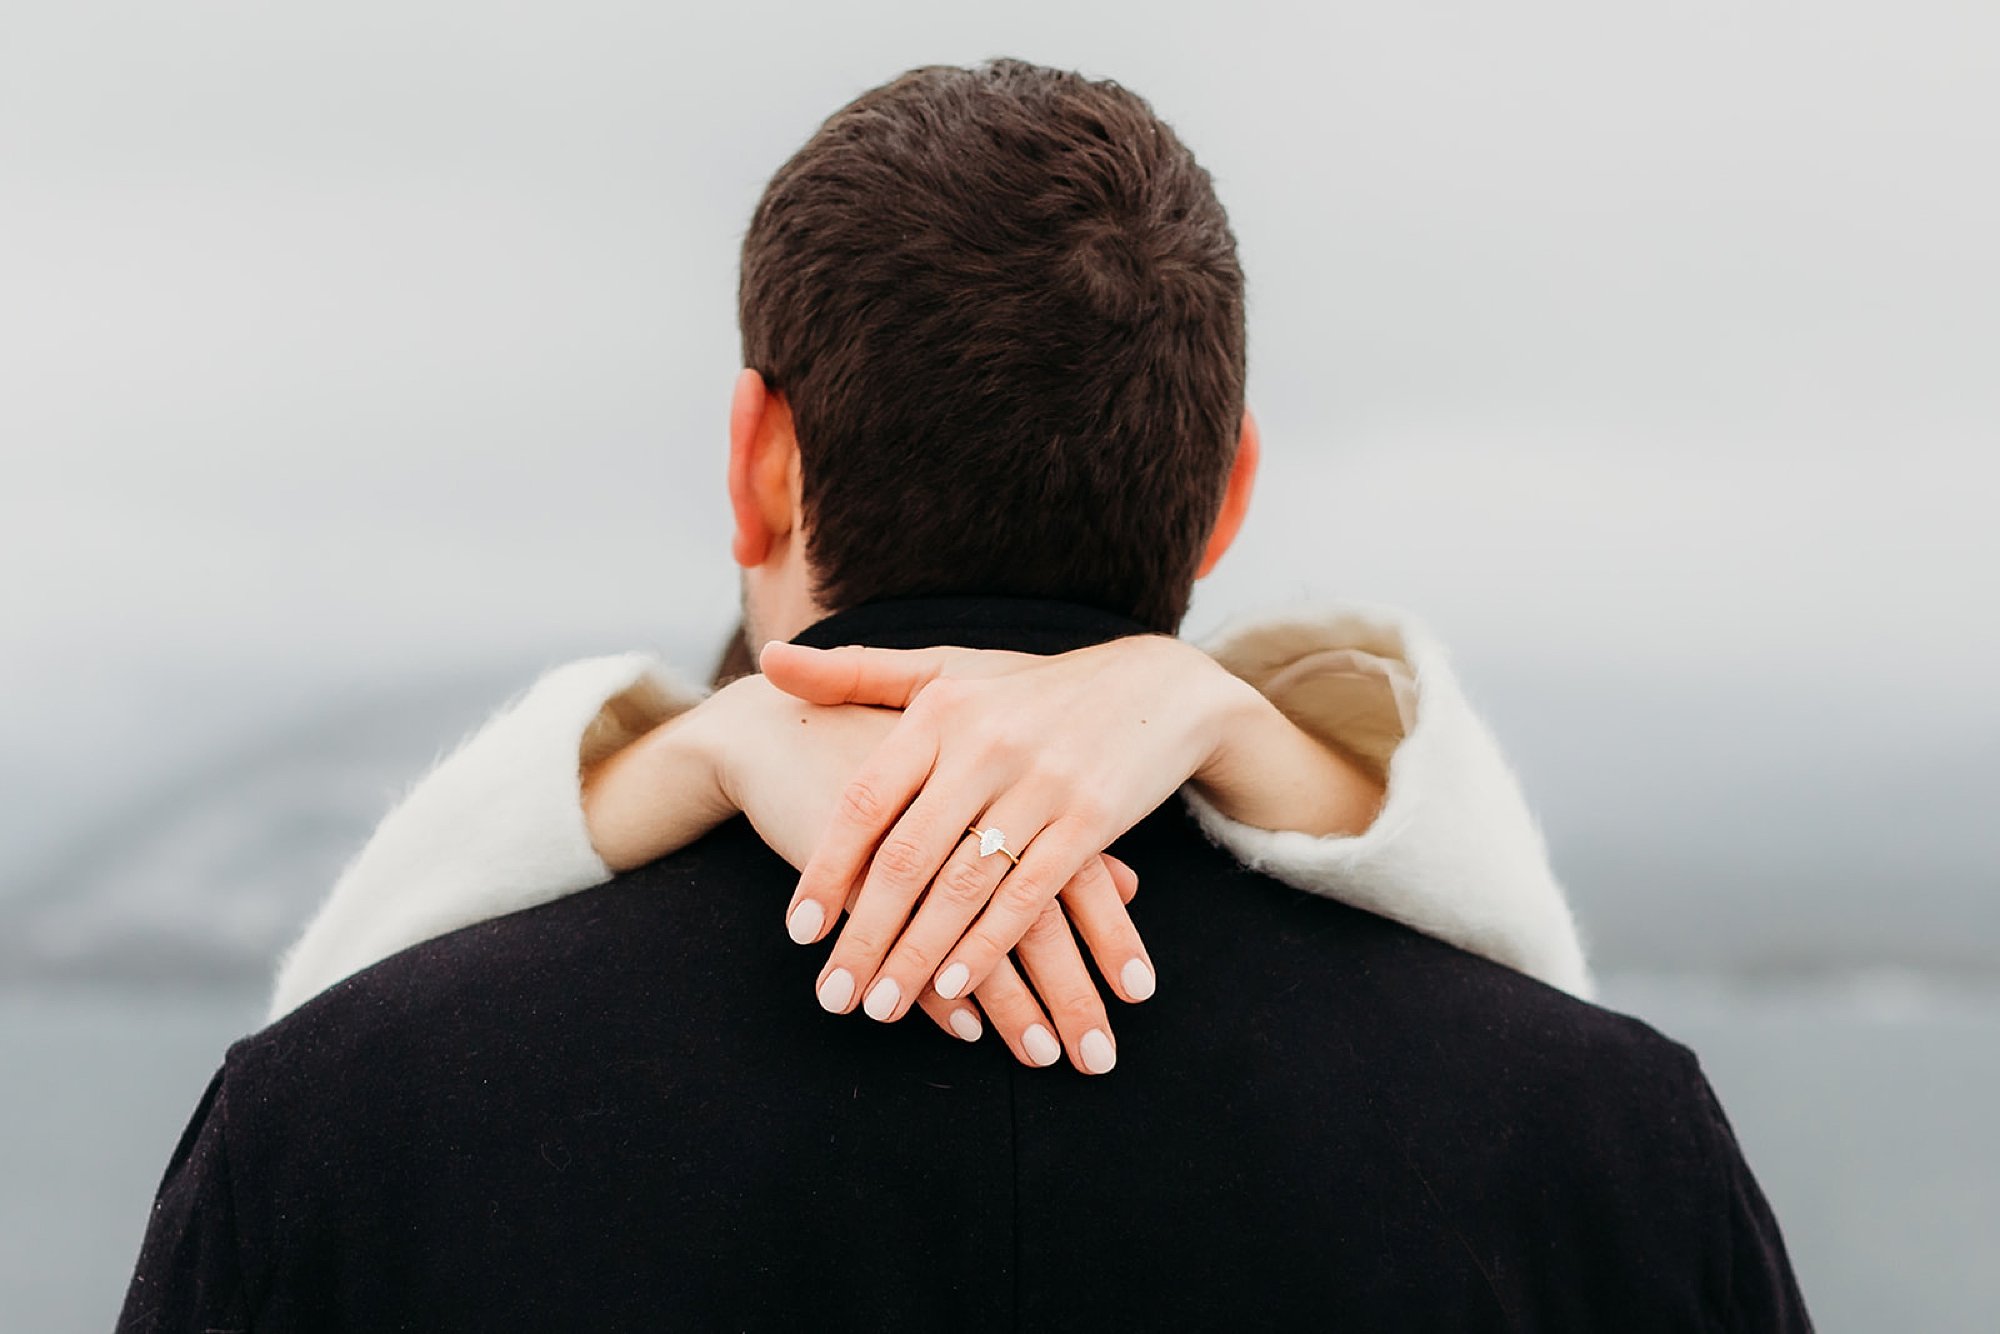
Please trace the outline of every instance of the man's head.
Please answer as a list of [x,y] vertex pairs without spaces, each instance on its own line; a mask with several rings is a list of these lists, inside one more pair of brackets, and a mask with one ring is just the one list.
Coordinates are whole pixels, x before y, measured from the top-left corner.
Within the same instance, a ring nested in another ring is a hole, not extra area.
[[1207,173],[1142,99],[1115,84],[1009,60],[974,69],[931,67],[911,71],[837,111],[769,183],[744,239],[739,304],[744,364],[732,410],[730,483],[752,640],[789,636],[825,612],[881,598],[955,593],[1055,597],[1120,611],[1164,632],[1177,628],[1195,580],[1219,556],[1240,523],[1256,461],[1256,434],[1244,407],[1244,285],[1232,235]]

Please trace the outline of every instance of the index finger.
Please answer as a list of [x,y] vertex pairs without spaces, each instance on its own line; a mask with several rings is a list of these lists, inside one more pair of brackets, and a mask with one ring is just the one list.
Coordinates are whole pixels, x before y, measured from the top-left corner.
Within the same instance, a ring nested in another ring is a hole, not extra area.
[[796,943],[806,944],[820,939],[845,906],[851,891],[862,879],[876,847],[927,782],[937,758],[937,738],[927,723],[904,715],[843,791],[830,824],[802,871],[798,886],[786,912],[787,932]]

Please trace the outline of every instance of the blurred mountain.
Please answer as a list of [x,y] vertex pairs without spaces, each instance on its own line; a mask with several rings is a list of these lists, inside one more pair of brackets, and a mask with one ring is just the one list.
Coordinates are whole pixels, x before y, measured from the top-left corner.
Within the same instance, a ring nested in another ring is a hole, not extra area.
[[[1495,682],[1477,693],[1519,769],[1601,971],[1706,973],[1768,979],[1897,968],[1939,977],[2000,973],[2000,848],[1993,836],[1993,739],[1973,737],[1957,751],[1927,747],[1899,756],[1852,732],[1845,763],[1799,762],[1757,730],[1796,731],[1799,724],[1751,699],[1633,693],[1545,678]],[[518,669],[463,672],[325,706],[250,741],[224,747],[133,801],[89,812],[86,824],[7,877],[15,890],[0,900],[0,977],[259,983],[373,826],[428,766],[534,674]]]
[[418,776],[527,678],[494,674],[435,681],[317,711],[248,745],[230,746],[124,806],[93,813],[90,824],[43,853],[32,868],[9,875],[13,891],[0,900],[0,976],[235,982],[268,979],[278,952],[293,937],[374,825]]

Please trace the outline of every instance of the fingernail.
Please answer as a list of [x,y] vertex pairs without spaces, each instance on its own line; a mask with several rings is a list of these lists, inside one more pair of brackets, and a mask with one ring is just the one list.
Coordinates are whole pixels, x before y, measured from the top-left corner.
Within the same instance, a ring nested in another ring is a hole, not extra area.
[[934,985],[939,995],[949,999],[956,998],[962,994],[969,979],[969,969],[963,963],[954,963],[938,975]]
[[1135,1000],[1144,1000],[1153,995],[1156,987],[1156,979],[1152,970],[1143,959],[1134,957],[1121,968],[1121,980],[1126,993]]
[[869,991],[864,1001],[864,1011],[870,1018],[885,1022],[894,1012],[901,995],[899,984],[892,978],[884,978]]
[[852,975],[844,968],[835,968],[818,987],[817,996],[822,1008],[832,1013],[843,1013],[851,1000],[855,984]]
[[817,901],[808,899],[800,903],[787,920],[788,933],[795,943],[808,944],[816,938],[824,921],[824,911]]
[[1057,1039],[1042,1025],[1036,1024],[1027,1028],[1022,1040],[1025,1051],[1036,1065],[1046,1067],[1061,1058],[1061,1046]]
[[952,1011],[948,1021],[954,1033],[966,1042],[975,1042],[982,1036],[983,1028],[978,1019],[970,1009],[960,1008]]
[[1092,1029],[1084,1035],[1080,1043],[1080,1052],[1086,1071],[1095,1074],[1106,1073],[1116,1065],[1116,1054],[1114,1046],[1106,1033],[1099,1029]]

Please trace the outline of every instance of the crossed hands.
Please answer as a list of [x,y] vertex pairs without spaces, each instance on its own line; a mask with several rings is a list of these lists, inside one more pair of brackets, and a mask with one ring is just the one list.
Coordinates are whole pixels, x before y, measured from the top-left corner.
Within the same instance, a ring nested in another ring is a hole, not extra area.
[[1050,657],[977,650],[814,649],[774,642],[762,653],[763,676],[739,679],[704,702],[681,732],[711,755],[724,804],[747,815],[767,844],[803,871],[785,918],[789,935],[802,945],[820,941],[846,913],[815,987],[826,1010],[893,1022],[917,1006],[949,1034],[975,1042],[990,1022],[1020,1061],[1051,1066],[1066,1053],[1078,1070],[1101,1075],[1116,1064],[1117,1046],[1085,949],[1111,993],[1132,1004],[1154,994],[1156,970],[1127,911],[1138,877],[1104,849],[1211,760],[1251,690],[1190,645],[1145,635]]

